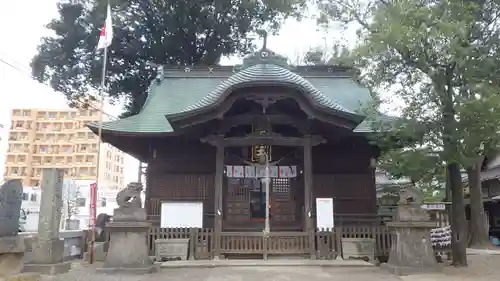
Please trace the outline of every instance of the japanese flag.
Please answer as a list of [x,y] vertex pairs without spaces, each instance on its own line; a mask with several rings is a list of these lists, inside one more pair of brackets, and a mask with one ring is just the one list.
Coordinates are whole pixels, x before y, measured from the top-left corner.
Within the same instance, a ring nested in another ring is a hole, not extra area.
[[103,49],[108,47],[111,45],[113,37],[113,31],[112,22],[111,9],[109,4],[108,3],[107,10],[107,14],[104,26],[102,27],[98,44],[97,49]]

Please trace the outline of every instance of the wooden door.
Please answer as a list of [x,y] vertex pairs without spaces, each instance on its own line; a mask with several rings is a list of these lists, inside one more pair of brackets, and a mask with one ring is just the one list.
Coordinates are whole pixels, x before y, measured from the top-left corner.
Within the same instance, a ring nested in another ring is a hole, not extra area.
[[271,221],[274,225],[278,226],[283,225],[291,225],[295,223],[297,219],[296,209],[295,195],[294,188],[294,183],[295,179],[291,178],[273,178],[271,184]]
[[248,222],[250,219],[250,195],[251,179],[244,179],[228,178],[227,181],[226,206],[226,213],[225,220],[230,224],[240,224],[244,222]]

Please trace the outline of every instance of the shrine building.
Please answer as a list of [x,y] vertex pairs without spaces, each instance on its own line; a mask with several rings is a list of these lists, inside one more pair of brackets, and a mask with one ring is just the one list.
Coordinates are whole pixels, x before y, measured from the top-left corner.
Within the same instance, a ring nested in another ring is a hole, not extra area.
[[[333,198],[333,211],[335,224],[349,225],[363,222],[376,224],[378,220],[375,181],[375,164],[381,150],[368,140],[373,131],[373,120],[361,113],[372,100],[369,90],[361,86],[354,80],[352,69],[341,66],[290,66],[286,58],[269,50],[264,46],[261,50],[246,56],[240,66],[164,67],[150,86],[147,100],[139,114],[119,120],[102,123],[102,139],[147,164],[145,205],[149,221],[159,227],[161,206],[164,201],[203,202],[203,228],[211,228],[216,238],[226,232],[262,232],[266,215],[266,170],[260,154],[267,154],[269,163],[269,223],[271,232],[306,232],[316,228],[316,198]],[[98,125],[92,124],[88,127],[97,135]]]

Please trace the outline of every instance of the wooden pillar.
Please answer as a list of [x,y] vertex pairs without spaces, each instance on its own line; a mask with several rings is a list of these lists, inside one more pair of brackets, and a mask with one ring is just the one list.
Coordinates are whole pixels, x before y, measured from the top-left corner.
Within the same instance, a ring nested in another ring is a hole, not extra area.
[[311,259],[316,259],[315,240],[315,228],[313,224],[313,220],[311,216],[312,215],[313,197],[312,191],[313,187],[313,181],[312,158],[312,140],[311,136],[306,136],[304,144],[304,193],[304,204],[305,226],[305,231],[309,233],[309,240]]
[[214,185],[215,185],[214,204],[214,212],[215,216],[214,223],[214,259],[220,259],[221,235],[222,230],[223,208],[223,187],[224,165],[224,146],[218,142],[216,145],[216,167]]

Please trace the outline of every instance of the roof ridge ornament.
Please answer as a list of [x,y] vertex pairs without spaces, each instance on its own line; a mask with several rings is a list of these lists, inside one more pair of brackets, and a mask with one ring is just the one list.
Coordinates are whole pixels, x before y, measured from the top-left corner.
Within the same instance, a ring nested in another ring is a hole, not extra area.
[[278,54],[271,50],[267,48],[267,44],[268,32],[264,30],[258,30],[257,34],[263,38],[263,43],[262,47],[259,51],[251,53],[244,57],[242,65],[237,66],[237,70],[242,70],[249,67],[260,64],[270,64],[279,66],[288,69],[292,68],[288,63],[287,57]]
[[255,32],[263,38],[263,45],[261,49],[261,51],[263,51],[267,50],[267,38],[268,34],[267,31],[266,31],[262,29],[258,30]]

